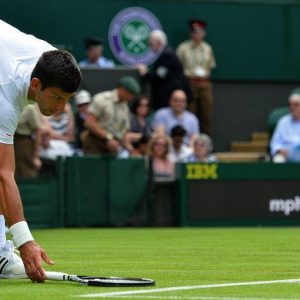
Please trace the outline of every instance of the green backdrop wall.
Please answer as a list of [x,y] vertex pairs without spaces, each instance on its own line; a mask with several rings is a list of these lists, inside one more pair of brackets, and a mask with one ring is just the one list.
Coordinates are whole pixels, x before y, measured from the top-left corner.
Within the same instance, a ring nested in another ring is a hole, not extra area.
[[[170,44],[175,47],[188,37],[187,20],[192,17],[198,17],[207,20],[209,25],[207,39],[212,45],[215,51],[218,66],[213,75],[215,79],[236,80],[300,80],[300,62],[299,58],[300,48],[299,30],[300,24],[300,5],[299,1],[284,0],[280,1],[260,1],[248,0],[233,1],[170,0],[52,0],[35,1],[31,0],[0,0],[0,18],[8,22],[26,32],[31,33],[52,43],[58,45],[66,46],[72,50],[78,59],[82,59],[84,55],[82,40],[87,35],[101,36],[107,41],[108,28],[112,19],[120,10],[130,6],[140,6],[150,10],[160,21],[169,38]],[[105,51],[106,56],[114,58],[107,45]]]

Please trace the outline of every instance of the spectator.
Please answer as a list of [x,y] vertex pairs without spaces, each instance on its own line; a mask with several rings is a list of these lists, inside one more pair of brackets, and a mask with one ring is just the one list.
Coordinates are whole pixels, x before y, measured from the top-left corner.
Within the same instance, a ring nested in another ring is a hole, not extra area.
[[211,71],[216,65],[213,51],[210,45],[203,40],[206,35],[206,31],[207,23],[201,20],[191,20],[188,22],[191,33],[191,39],[180,44],[177,49],[176,53],[183,66],[185,75],[188,76],[193,96],[193,101],[190,106],[190,110],[197,115],[200,120],[201,126],[201,130],[205,133],[211,135],[212,131],[212,112],[213,106],[212,85],[210,79]]
[[82,67],[103,68],[111,68],[115,67],[115,65],[113,61],[106,58],[102,56],[103,54],[103,41],[99,38],[93,37],[89,37],[84,40],[86,51],[86,59],[83,60],[79,62],[79,66]]
[[171,143],[170,138],[164,135],[154,135],[149,142],[148,149],[148,153],[152,161],[152,168],[153,174],[155,179],[164,178],[173,179],[175,174],[174,165],[169,159],[168,156],[170,148]]
[[182,162],[193,152],[191,148],[183,143],[184,138],[186,134],[186,130],[180,125],[176,125],[176,126],[172,128],[171,133],[172,143],[170,149],[169,158],[173,163]]
[[185,129],[187,133],[184,139],[184,143],[187,145],[192,145],[195,135],[199,134],[199,123],[197,117],[192,113],[186,110],[187,104],[187,100],[185,92],[182,90],[176,90],[172,93],[169,104],[169,107],[160,109],[154,114],[153,123],[154,132],[155,131],[161,134],[165,134],[170,135],[173,127],[177,125],[181,125]]
[[96,154],[118,154],[121,150],[121,145],[124,144],[124,134],[128,131],[130,124],[128,103],[138,94],[140,93],[140,87],[137,81],[132,77],[127,76],[122,77],[117,88],[111,91],[108,91],[96,94],[93,98],[93,100],[88,109],[88,114],[85,121],[85,125],[88,130],[83,140],[83,149],[85,154],[93,153]]
[[79,149],[82,149],[82,140],[81,136],[85,130],[86,129],[84,125],[85,120],[87,115],[87,111],[89,104],[91,101],[91,95],[88,91],[84,90],[80,90],[75,96],[75,102],[77,109],[77,111],[75,115],[76,138],[77,145]]
[[148,146],[149,138],[148,136],[142,136],[134,146],[133,150],[131,154],[132,157],[143,157],[147,155],[147,150]]
[[14,138],[15,159],[16,163],[15,176],[22,178],[32,178],[38,176],[39,171],[41,167],[41,161],[39,157],[40,136],[41,124],[41,115],[38,106],[30,104],[26,106],[21,114]]
[[50,133],[50,138],[56,140],[62,140],[68,143],[72,143],[74,140],[74,131],[75,133],[74,118],[73,113],[71,107],[69,103],[67,103],[63,112],[58,112],[54,113],[52,116],[46,118],[45,123],[47,124],[48,121]]
[[289,103],[290,113],[284,116],[279,120],[270,143],[271,153],[274,162],[283,162],[287,161],[292,162],[300,162],[300,87],[291,92],[289,99]]
[[39,154],[42,159],[51,160],[56,160],[57,157],[61,156],[63,157],[72,156],[74,152],[70,146],[67,142],[63,140],[59,140],[51,139],[51,130],[48,129],[50,128],[43,128],[41,135],[41,145]]
[[174,51],[167,44],[167,36],[163,31],[155,30],[151,32],[149,40],[149,45],[154,52],[159,53],[159,56],[155,62],[153,67],[153,71],[150,73],[146,65],[139,65],[137,66],[144,79],[150,82],[152,95],[151,96],[153,109],[156,110],[160,108],[168,106],[168,101],[173,90],[178,89],[184,90],[188,96],[189,100],[191,100],[191,93],[188,81],[183,72],[182,66]]
[[131,144],[133,148],[137,147],[141,138],[144,136],[145,138],[149,138],[151,134],[151,126],[147,118],[150,112],[150,102],[148,96],[142,95],[137,97],[131,106],[130,122],[130,126],[129,131],[125,134],[125,138],[128,144]]
[[185,162],[195,162],[212,163],[217,162],[217,161],[216,157],[211,154],[213,150],[213,144],[211,138],[206,134],[201,134],[195,138],[194,143],[194,153],[193,153],[186,158]]

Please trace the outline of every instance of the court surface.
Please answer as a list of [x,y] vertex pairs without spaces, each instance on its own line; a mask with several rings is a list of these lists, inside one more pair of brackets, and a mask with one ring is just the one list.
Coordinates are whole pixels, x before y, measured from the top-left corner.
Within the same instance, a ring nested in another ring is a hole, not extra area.
[[33,284],[26,280],[0,280],[0,300],[77,299],[174,299],[232,300],[300,299],[300,228],[244,228],[144,229],[98,229],[74,229],[40,230],[33,231],[34,237],[47,249],[49,256],[57,263],[47,270],[60,271],[82,275],[147,277],[155,279],[157,283],[155,287],[129,288],[117,288],[89,287],[67,282],[47,282],[43,284]]

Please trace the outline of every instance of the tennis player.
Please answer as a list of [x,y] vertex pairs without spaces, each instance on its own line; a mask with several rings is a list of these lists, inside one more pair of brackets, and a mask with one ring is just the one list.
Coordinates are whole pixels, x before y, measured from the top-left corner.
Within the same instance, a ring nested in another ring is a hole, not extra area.
[[[62,112],[68,99],[76,93],[81,81],[81,73],[73,56],[66,51],[58,50],[46,42],[24,33],[1,20],[0,21],[0,278],[23,276],[25,272],[33,282],[44,282],[45,274],[42,265],[42,259],[49,265],[54,264],[44,250],[35,242],[24,217],[20,195],[14,177],[15,163],[13,145],[13,138],[20,114],[29,99],[36,102],[43,114],[48,116],[57,112]],[[9,228],[13,241],[6,241],[5,232],[5,220]],[[14,253],[14,246],[19,249],[21,258]]]

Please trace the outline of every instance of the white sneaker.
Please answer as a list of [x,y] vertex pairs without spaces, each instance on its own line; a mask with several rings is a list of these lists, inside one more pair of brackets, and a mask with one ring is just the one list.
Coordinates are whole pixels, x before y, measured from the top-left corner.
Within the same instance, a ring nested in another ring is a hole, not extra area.
[[22,259],[15,253],[15,249],[12,241],[6,241],[6,244],[0,248],[0,279],[19,278],[27,278],[27,277]]

